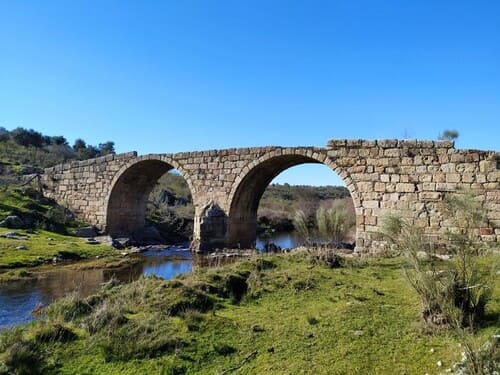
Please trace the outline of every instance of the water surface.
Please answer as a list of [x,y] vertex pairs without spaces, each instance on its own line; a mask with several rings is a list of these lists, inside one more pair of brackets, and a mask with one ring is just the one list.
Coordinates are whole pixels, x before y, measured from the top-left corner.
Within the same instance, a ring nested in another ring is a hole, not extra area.
[[[57,299],[75,292],[82,296],[87,296],[97,291],[103,283],[115,278],[123,282],[130,282],[137,279],[142,275],[154,275],[169,280],[177,275],[190,272],[193,267],[193,256],[187,247],[169,247],[161,249],[152,249],[134,256],[140,258],[138,262],[131,265],[116,269],[84,269],[76,270],[65,267],[56,267],[48,271],[44,271],[39,278],[26,280],[16,281],[0,284],[0,331],[10,326],[28,322],[34,319],[32,311],[38,307],[47,305]],[[282,233],[266,240],[258,239],[256,245],[259,250],[263,250],[266,244],[271,242],[283,249],[296,247],[298,243],[297,237],[290,233]]]

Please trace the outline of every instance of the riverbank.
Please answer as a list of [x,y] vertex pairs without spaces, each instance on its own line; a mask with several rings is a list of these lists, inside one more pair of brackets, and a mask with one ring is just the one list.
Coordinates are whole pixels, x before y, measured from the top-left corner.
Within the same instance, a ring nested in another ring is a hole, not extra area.
[[82,238],[41,230],[16,230],[0,228],[0,282],[10,280],[22,279],[30,276],[31,270],[46,266],[51,267],[69,262],[85,261],[89,266],[90,262],[95,262],[96,266],[103,267],[114,266],[123,262],[123,253],[129,251],[117,250],[105,243],[92,243]]
[[[430,332],[420,320],[420,300],[405,278],[402,258],[354,258],[342,260],[339,268],[331,268],[304,252],[289,254],[259,255],[245,261],[214,269],[199,269],[168,282],[155,277],[143,278],[129,284],[110,283],[95,295],[85,298],[68,297],[47,308],[47,319],[6,333],[0,340],[0,359],[4,369],[18,357],[25,363],[38,366],[43,373],[79,374],[84,373],[128,374],[141,373],[201,373],[206,374],[229,373],[238,369],[241,373],[308,373],[321,374],[344,373],[440,373],[460,360],[462,339],[445,330]],[[493,297],[486,308],[487,315],[476,336],[466,338],[480,344],[499,331],[498,320],[500,313],[500,283],[497,277],[492,287]],[[500,257],[496,254],[486,257],[485,262],[498,264]]]

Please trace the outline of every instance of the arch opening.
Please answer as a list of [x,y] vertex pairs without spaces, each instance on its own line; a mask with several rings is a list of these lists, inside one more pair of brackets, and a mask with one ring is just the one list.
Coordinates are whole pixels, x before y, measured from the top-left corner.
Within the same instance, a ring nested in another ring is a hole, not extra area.
[[[137,242],[146,244],[155,243],[174,243],[181,242],[181,238],[175,232],[173,226],[179,226],[179,222],[173,221],[177,213],[168,206],[178,206],[181,200],[188,217],[192,209],[190,181],[185,180],[174,164],[162,160],[148,159],[138,161],[118,173],[111,190],[108,200],[106,216],[106,230],[113,238],[120,237],[131,237]],[[192,235],[192,217],[194,213],[191,217],[190,236]],[[178,185],[173,190],[169,184]],[[178,190],[183,192],[182,196],[177,195]]]
[[[332,162],[328,160],[318,160],[310,156],[291,154],[271,157],[252,168],[242,179],[236,188],[232,197],[229,213],[228,231],[227,240],[229,246],[240,247],[254,247],[256,243],[258,232],[263,230],[259,226],[259,212],[261,216],[261,225],[270,225],[269,218],[263,223],[262,216],[269,215],[269,210],[273,210],[272,206],[266,208],[267,196],[262,207],[258,209],[265,191],[273,180],[283,172],[295,166],[306,164],[321,164],[332,173],[332,182],[337,174],[345,186],[345,181],[338,175]],[[345,202],[341,202],[347,209],[354,219],[354,198],[349,190],[344,187]],[[314,202],[313,207],[307,207],[307,216],[314,219],[316,210],[320,205],[327,209],[331,207],[333,200],[322,202]],[[356,231],[353,219],[353,226],[346,241],[354,242]],[[293,213],[288,206],[287,211],[288,226],[292,222],[294,211]],[[318,185],[304,179],[301,185]],[[309,193],[316,194],[317,188],[309,188]],[[292,209],[303,209],[299,205],[293,205]],[[284,229],[294,230],[292,226]],[[283,190],[284,186],[278,188]]]

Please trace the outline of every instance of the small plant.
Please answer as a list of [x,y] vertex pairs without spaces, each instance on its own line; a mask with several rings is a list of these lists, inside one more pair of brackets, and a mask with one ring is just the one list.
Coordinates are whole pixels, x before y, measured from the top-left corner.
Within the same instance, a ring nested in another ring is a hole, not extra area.
[[319,323],[319,320],[313,316],[308,316],[307,318],[307,322],[311,325],[315,325]]
[[463,338],[462,343],[464,350],[462,353],[462,360],[454,366],[455,373],[458,373],[474,375],[492,375],[500,373],[500,335],[494,335],[491,340],[489,340],[481,345],[478,344],[472,340]]
[[182,316],[187,327],[189,331],[197,331],[200,329],[200,325],[203,321],[203,316],[199,311],[193,310],[187,310],[183,312]]
[[216,353],[222,356],[226,356],[234,353],[237,352],[237,349],[230,345],[226,344],[214,344],[213,346]]
[[295,229],[297,233],[306,244],[309,244],[310,240],[310,236],[309,229],[307,223],[307,218],[305,214],[302,210],[297,210],[295,213],[293,220],[293,224]]
[[316,211],[316,220],[318,229],[318,233],[321,239],[328,241],[332,240],[337,243],[343,240],[347,232],[354,222],[354,219],[343,204],[337,203],[327,210],[321,207]]

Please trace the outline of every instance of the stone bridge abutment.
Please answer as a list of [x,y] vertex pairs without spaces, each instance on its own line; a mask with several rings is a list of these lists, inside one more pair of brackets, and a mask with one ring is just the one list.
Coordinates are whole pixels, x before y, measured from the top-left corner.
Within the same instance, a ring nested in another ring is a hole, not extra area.
[[[80,219],[95,225],[113,235],[130,235],[144,226],[147,199],[158,178],[171,169],[176,169],[186,180],[192,194],[195,212],[193,248],[205,250],[224,247],[250,247],[256,239],[257,210],[261,196],[268,185],[279,173],[293,166],[306,163],[322,163],[337,173],[344,182],[353,199],[356,215],[356,251],[375,251],[383,217],[389,214],[397,214],[404,217],[414,226],[423,228],[429,236],[436,236],[450,229],[450,221],[438,208],[446,193],[470,190],[483,205],[488,221],[479,233],[485,241],[496,242],[500,241],[500,154],[494,151],[462,150],[454,148],[453,142],[444,141],[394,140],[331,140],[326,147],[284,147],[272,146],[137,156],[135,152],[63,164],[45,170],[42,178],[46,194],[73,210]],[[314,184],[313,180],[303,184]]]

